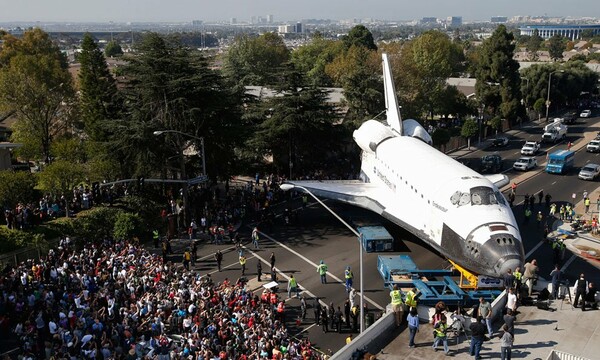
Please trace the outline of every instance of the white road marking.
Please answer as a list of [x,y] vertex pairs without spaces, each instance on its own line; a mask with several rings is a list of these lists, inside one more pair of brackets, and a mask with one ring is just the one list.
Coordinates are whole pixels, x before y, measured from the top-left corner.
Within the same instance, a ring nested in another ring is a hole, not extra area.
[[556,181],[555,181],[550,184],[553,185],[554,185],[558,182]]
[[542,240],[532,249],[528,252],[525,256],[526,259],[530,257],[536,250],[544,244],[544,241]]
[[[318,265],[303,255],[284,244],[265,234],[261,232],[260,233],[264,236],[288,251],[291,252],[306,262],[311,265],[316,269]],[[374,301],[366,296],[364,296],[364,299],[380,310],[386,310],[382,307]],[[339,283],[345,286],[345,282],[333,274],[328,271],[327,275],[335,280]],[[360,292],[358,290],[356,295],[360,296]],[[260,258],[259,256],[255,254],[256,258]]]
[[570,266],[573,261],[577,258],[577,256],[573,254],[569,259],[563,266],[561,270],[564,272],[568,266]]

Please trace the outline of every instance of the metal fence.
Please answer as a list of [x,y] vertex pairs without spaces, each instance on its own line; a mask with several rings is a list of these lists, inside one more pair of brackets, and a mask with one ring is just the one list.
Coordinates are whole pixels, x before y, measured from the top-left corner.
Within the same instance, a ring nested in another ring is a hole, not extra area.
[[4,268],[8,265],[15,266],[20,263],[28,259],[38,259],[42,256],[45,256],[51,248],[57,247],[59,243],[59,239],[56,239],[48,241],[42,245],[33,247],[29,247],[0,255],[0,269]]

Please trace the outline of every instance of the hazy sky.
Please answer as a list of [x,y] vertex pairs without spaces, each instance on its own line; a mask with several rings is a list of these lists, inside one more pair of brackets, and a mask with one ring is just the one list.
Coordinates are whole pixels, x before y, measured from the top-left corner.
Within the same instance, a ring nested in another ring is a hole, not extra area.
[[536,15],[589,17],[600,17],[600,7],[597,0],[422,0],[247,0],[0,0],[0,22],[17,21],[42,21],[99,22],[114,21],[118,22],[157,21],[225,20],[234,17],[241,21],[249,20],[251,16],[259,16],[274,15],[275,21],[304,19],[309,18],[328,19],[371,18],[391,20],[407,20],[430,16],[442,18],[449,16],[462,16],[464,20],[489,20],[490,16]]

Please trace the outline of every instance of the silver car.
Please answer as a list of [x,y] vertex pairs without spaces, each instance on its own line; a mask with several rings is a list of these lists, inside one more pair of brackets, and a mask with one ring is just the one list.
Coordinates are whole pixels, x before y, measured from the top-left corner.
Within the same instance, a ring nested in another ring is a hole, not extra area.
[[583,180],[595,180],[600,174],[600,165],[589,163],[591,164],[586,164],[580,171],[578,177]]
[[522,157],[518,159],[517,159],[515,163],[513,165],[513,169],[523,171],[527,171],[536,167],[537,165],[537,161],[535,158],[531,157]]

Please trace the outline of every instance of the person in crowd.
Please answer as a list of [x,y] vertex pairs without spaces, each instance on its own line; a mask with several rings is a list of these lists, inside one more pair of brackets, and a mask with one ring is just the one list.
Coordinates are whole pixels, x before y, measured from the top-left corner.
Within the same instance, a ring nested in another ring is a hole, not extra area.
[[482,318],[488,330],[488,335],[491,339],[493,336],[493,332],[492,321],[493,317],[492,307],[490,303],[482,297],[480,297],[479,302],[478,312],[478,316]]
[[513,336],[509,330],[507,325],[506,324],[502,326],[502,328],[503,334],[500,341],[501,351],[501,360],[511,360],[511,351],[513,344],[514,337]]
[[414,341],[416,334],[419,330],[419,319],[416,308],[411,308],[411,309],[407,317],[408,326],[409,332],[409,345],[410,349],[415,347],[415,343]]
[[443,345],[445,354],[448,355],[449,353],[448,343],[447,336],[447,332],[448,328],[446,316],[442,316],[439,322],[435,325],[434,330],[434,341],[432,347],[436,352],[440,341]]
[[481,359],[480,353],[482,345],[485,339],[486,329],[485,325],[483,323],[483,319],[481,316],[477,316],[477,321],[472,322],[469,328],[471,332],[471,338],[469,354],[477,360]]
[[587,293],[589,290],[589,288],[587,280],[586,281],[585,276],[582,272],[577,280],[576,280],[574,285],[575,291],[574,307],[578,307],[580,298],[581,298],[581,305],[582,311],[585,311],[586,306],[585,302],[585,298]]

